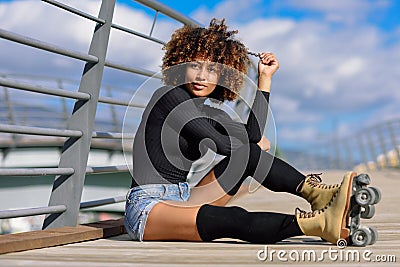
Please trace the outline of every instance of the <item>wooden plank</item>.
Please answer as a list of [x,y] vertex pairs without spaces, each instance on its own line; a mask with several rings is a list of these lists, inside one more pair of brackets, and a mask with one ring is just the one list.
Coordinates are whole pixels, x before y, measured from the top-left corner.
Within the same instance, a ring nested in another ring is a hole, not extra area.
[[92,223],[86,224],[85,225],[93,228],[97,228],[102,230],[102,237],[100,238],[105,238],[122,234],[125,234],[126,232],[123,221],[123,217],[119,219],[115,220],[109,220]]
[[48,247],[61,245],[108,237],[118,235],[125,233],[122,219],[111,220],[83,225],[79,225],[75,227],[69,227],[57,228],[21,233],[2,235],[0,237],[0,254],[27,250]]

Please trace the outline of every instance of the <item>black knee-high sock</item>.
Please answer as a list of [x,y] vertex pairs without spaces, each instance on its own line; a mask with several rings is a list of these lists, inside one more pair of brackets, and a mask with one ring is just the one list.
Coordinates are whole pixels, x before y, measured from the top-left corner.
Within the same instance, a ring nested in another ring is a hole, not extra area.
[[278,158],[277,158],[266,152],[261,150],[257,144],[249,144],[242,147],[233,153],[219,162],[214,168],[214,172],[222,188],[230,195],[235,195],[243,181],[249,176],[251,176],[265,187],[276,192],[286,192],[298,195],[297,189],[298,185],[304,181],[305,176],[298,171],[292,166]]
[[220,238],[234,238],[253,243],[275,243],[289,237],[303,235],[297,223],[295,216],[277,213],[267,212],[249,212],[240,207],[221,207],[209,205],[204,205],[199,209],[196,220],[196,223],[200,237],[204,241],[211,241]]

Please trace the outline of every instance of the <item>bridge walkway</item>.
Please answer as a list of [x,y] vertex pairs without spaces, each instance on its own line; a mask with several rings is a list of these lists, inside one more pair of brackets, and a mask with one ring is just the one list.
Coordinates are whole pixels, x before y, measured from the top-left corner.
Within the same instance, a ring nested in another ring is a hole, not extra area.
[[[87,267],[96,266],[172,266],[189,264],[193,266],[216,265],[220,266],[257,265],[267,264],[269,265],[295,263],[306,264],[332,264],[336,266],[352,264],[359,265],[374,265],[397,266],[400,259],[400,207],[399,202],[400,172],[387,170],[371,172],[372,184],[380,188],[383,196],[381,201],[376,207],[376,214],[371,220],[363,220],[364,225],[376,227],[379,233],[378,241],[374,245],[362,248],[352,247],[340,249],[336,246],[327,244],[314,237],[299,237],[291,238],[277,244],[267,246],[269,257],[263,261],[265,254],[261,253],[259,260],[258,255],[260,250],[265,250],[265,245],[250,244],[230,239],[222,239],[210,243],[194,242],[134,242],[129,240],[126,234],[107,238],[59,246],[0,255],[0,266],[83,266]],[[302,199],[283,193],[274,193],[261,188],[253,193],[246,193],[247,190],[243,186],[241,196],[233,200],[229,205],[239,205],[249,210],[263,210],[292,213],[297,206],[303,209],[309,210],[308,204]],[[321,176],[328,183],[339,182],[344,172],[340,171],[328,171]],[[281,253],[280,259],[277,253]]]

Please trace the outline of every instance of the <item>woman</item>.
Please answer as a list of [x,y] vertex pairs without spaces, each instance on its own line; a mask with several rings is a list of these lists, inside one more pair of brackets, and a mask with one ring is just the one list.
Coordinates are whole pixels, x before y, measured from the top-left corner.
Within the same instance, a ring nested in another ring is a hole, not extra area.
[[[127,195],[125,227],[132,240],[168,240],[209,241],[219,238],[235,238],[254,243],[273,243],[292,236],[307,235],[319,236],[334,244],[341,238],[348,238],[349,234],[345,226],[346,215],[349,209],[349,189],[354,173],[347,174],[340,185],[324,185],[318,175],[313,174],[305,176],[286,163],[266,152],[269,147],[268,140],[262,135],[266,121],[272,75],[280,68],[278,61],[273,53],[259,53],[258,72],[258,88],[246,124],[234,121],[223,111],[204,104],[206,98],[215,101],[233,100],[237,97],[250,61],[246,47],[234,37],[237,31],[228,31],[224,21],[213,19],[208,28],[185,26],[175,32],[165,47],[166,51],[162,65],[165,86],[155,92],[145,110],[134,141],[133,160],[133,177],[131,189]],[[294,215],[266,212],[249,212],[239,207],[224,207],[237,192],[241,184],[249,175],[265,187],[273,191],[287,192],[304,198],[311,204],[312,212],[307,212],[297,209]],[[225,157],[191,190],[186,181],[192,163],[205,154],[208,148]]]

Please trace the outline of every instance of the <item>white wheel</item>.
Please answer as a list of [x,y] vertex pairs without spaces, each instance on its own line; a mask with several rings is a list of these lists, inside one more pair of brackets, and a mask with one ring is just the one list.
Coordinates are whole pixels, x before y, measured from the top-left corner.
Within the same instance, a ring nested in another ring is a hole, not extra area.
[[376,197],[375,192],[373,189],[369,188],[362,188],[358,190],[357,190],[355,194],[355,202],[361,206],[373,205],[376,200]]
[[371,205],[366,205],[368,206],[363,207],[361,213],[360,212],[360,217],[364,219],[369,219],[373,217],[375,213],[375,206]]
[[358,229],[354,232],[354,233],[351,238],[354,246],[365,246],[372,243],[373,234],[372,233],[370,229],[370,228],[363,227]]

